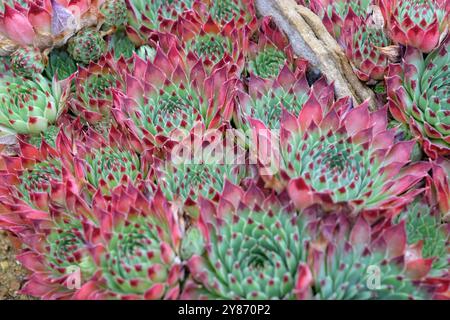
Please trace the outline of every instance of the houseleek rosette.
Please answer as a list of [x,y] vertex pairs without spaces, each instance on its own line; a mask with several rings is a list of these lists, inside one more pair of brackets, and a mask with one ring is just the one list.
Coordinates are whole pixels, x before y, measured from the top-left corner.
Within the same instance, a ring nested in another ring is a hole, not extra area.
[[0,125],[2,130],[23,134],[37,135],[47,130],[47,127],[57,122],[58,118],[64,110],[69,88],[68,81],[58,82],[55,77],[51,83],[41,75],[37,75],[32,79],[26,79],[15,75],[7,74],[0,77]]

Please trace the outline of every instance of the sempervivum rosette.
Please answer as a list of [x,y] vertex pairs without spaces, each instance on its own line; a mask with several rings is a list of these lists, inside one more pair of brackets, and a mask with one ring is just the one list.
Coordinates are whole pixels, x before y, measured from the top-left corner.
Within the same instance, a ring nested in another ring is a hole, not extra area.
[[447,251],[450,244],[450,232],[449,225],[442,221],[442,217],[439,211],[432,207],[429,202],[419,198],[419,199],[407,207],[398,217],[406,220],[406,227],[409,244],[418,243],[422,249],[422,253],[425,258],[434,258],[433,263],[433,274],[437,276],[448,272],[450,265],[450,252]]
[[414,188],[427,174],[431,164],[424,162],[409,163],[414,141],[408,141],[395,143],[395,130],[386,130],[387,120],[386,108],[370,113],[366,102],[354,109],[348,104],[339,105],[339,101],[329,110],[325,109],[318,103],[310,103],[304,106],[297,117],[287,111],[283,111],[281,123],[279,152],[273,138],[274,132],[269,131],[263,123],[253,118],[252,122],[255,139],[273,149],[272,158],[260,157],[261,169],[268,185],[280,191],[287,184],[288,191],[294,203],[301,209],[313,204],[320,204],[326,209],[338,209],[354,213],[364,212],[373,218],[390,210],[400,208],[409,203],[420,190]]
[[125,0],[128,11],[128,23],[126,27],[126,31],[131,40],[137,45],[142,45],[146,43],[146,38],[155,30],[166,31],[174,24],[180,14],[192,8],[194,0],[174,0],[170,1],[164,0]]
[[244,21],[248,23],[252,21],[256,15],[254,0],[225,0],[221,1],[207,0],[205,1],[208,5],[207,9],[215,21],[222,22],[227,22],[233,19],[239,20],[243,19]]
[[83,29],[68,41],[67,51],[71,56],[75,60],[82,63],[87,64],[91,62],[99,59],[106,50],[106,43],[103,38],[102,34],[93,28]]
[[249,50],[247,57],[248,62],[248,71],[253,74],[262,78],[269,78],[276,77],[279,73],[282,67],[287,63],[293,72],[297,66],[304,67],[303,61],[296,59],[292,48],[286,36],[280,31],[268,16],[261,21],[260,31],[258,34],[257,42],[250,41]]
[[206,64],[214,64],[225,58],[227,60],[232,59],[232,62],[238,65],[239,69],[242,69],[244,64],[244,56],[248,50],[248,39],[250,35],[250,28],[246,25],[239,25],[235,19],[231,20],[223,26],[213,20],[210,15],[206,22],[197,15],[192,15],[194,14],[181,17],[174,28],[173,32],[177,34],[183,42],[187,53],[192,52],[199,58],[205,61]]
[[310,243],[309,262],[313,279],[312,296],[317,299],[383,299],[431,299],[440,289],[440,283],[430,284],[429,277],[432,266],[433,258],[422,258],[422,242],[408,244],[408,239],[404,221],[386,228],[380,231],[370,227],[369,223],[360,217],[353,226],[342,216],[324,218],[312,227],[317,227],[315,237]]
[[[212,200],[217,199],[219,194],[223,191],[226,182],[230,182],[236,185],[240,185],[250,180],[254,175],[252,167],[248,165],[247,153],[243,145],[238,144],[230,146],[226,145],[235,137],[231,137],[231,131],[227,131],[225,127],[208,131],[203,126],[194,128],[190,134],[170,150],[170,154],[163,160],[155,158],[153,166],[154,170],[155,182],[169,200],[182,210],[196,216],[198,215],[198,205],[197,201],[200,196]],[[202,147],[202,155],[196,154],[196,149]]]
[[[267,197],[260,189],[251,185],[246,192],[236,187],[224,192],[217,204],[205,199],[201,200],[200,217],[188,231],[182,246],[182,256],[188,259],[187,265],[190,275],[183,292],[182,298],[217,299],[352,299],[423,298],[431,297],[429,293],[413,281],[423,281],[430,270],[432,259],[423,259],[417,249],[407,247],[404,222],[386,229],[382,232],[374,232],[366,221],[360,218],[353,228],[344,216],[334,214],[324,218],[313,212],[297,212],[289,205],[284,205],[273,195]],[[379,268],[383,275],[377,287],[373,288],[369,278],[370,269]]]
[[383,80],[389,63],[388,56],[380,49],[390,45],[390,41],[387,35],[386,36],[382,29],[372,26],[366,19],[356,18],[352,21],[348,22],[348,26],[342,31],[341,39],[347,56],[353,64],[355,73],[362,81],[377,80]]
[[117,122],[127,128],[134,141],[149,146],[162,146],[169,140],[177,140],[184,133],[188,132],[199,123],[203,123],[207,129],[216,128],[231,118],[234,106],[234,85],[237,81],[232,74],[233,66],[221,63],[213,66],[207,66],[200,60],[186,58],[175,45],[171,45],[166,54],[158,47],[154,61],[144,61],[137,57],[132,71],[126,75],[126,92],[115,91],[113,113]]
[[0,228],[5,229],[15,236],[21,245],[21,251],[17,257],[18,261],[31,273],[22,289],[22,293],[45,299],[64,299],[71,298],[79,287],[91,277],[95,271],[93,263],[89,253],[87,244],[92,234],[94,218],[84,200],[77,195],[78,186],[76,180],[61,164],[60,152],[69,152],[59,148],[57,152],[44,143],[40,149],[22,142],[20,156],[14,157],[3,156],[0,163],[1,171],[0,175],[1,179],[0,185],[1,199]]
[[433,299],[450,300],[450,251],[448,250],[450,243],[450,226],[447,221],[442,221],[442,216],[439,211],[433,207],[433,202],[420,200],[412,204],[404,210],[400,217],[406,220],[406,227],[408,238],[408,244],[415,243],[415,247],[422,252],[424,258],[433,258],[432,268],[426,279],[426,283],[429,283],[437,288],[434,293]]
[[19,1],[14,1],[11,5],[5,4],[3,12],[0,12],[0,51],[0,55],[8,55],[14,52],[17,48],[22,47],[33,46],[43,51],[55,47],[59,47],[65,44],[68,39],[81,29],[95,25],[100,22],[99,5],[102,1],[81,0],[77,1],[62,1],[32,0],[21,4]]
[[103,23],[102,27],[105,29],[109,29],[111,28],[115,29],[120,27],[125,24],[128,20],[128,15],[126,3],[126,0],[102,0],[99,8],[100,12],[103,16]]
[[425,58],[419,50],[408,47],[405,54],[403,65],[394,64],[390,66],[386,80],[390,111],[396,120],[408,125],[413,134],[418,137],[426,154],[432,158],[436,158],[440,155],[445,156],[450,155],[450,95],[450,36],[441,46],[433,51]]
[[48,210],[49,206],[49,199],[48,194],[51,190],[52,182],[58,181],[62,181],[62,166],[59,160],[57,152],[44,141],[39,149],[34,146],[19,140],[19,156],[11,156],[3,155],[0,162],[0,166],[2,186],[7,189],[2,189],[2,194],[31,207],[42,210]]
[[113,190],[111,199],[96,197],[96,207],[101,216],[101,224],[99,241],[95,245],[96,249],[94,255],[99,272],[91,281],[83,286],[76,295],[78,299],[177,299],[180,289],[180,283],[183,273],[181,262],[178,253],[181,237],[181,230],[179,222],[161,192],[157,192],[151,200],[144,195],[143,191],[130,185],[122,185]]
[[412,46],[424,52],[429,52],[437,46],[442,38],[448,32],[448,5],[446,0],[380,0],[381,9],[385,19],[390,36],[395,42],[404,45]]
[[321,18],[323,23],[329,32],[337,39],[340,37],[342,29],[346,22],[358,17],[365,18],[372,12],[371,6],[372,4],[372,0],[312,0],[309,3],[309,8]]
[[11,63],[13,71],[18,74],[25,77],[32,77],[38,74],[42,73],[45,67],[45,59],[39,49],[32,47],[21,47],[16,50],[11,56]]
[[75,142],[76,153],[71,157],[68,158],[69,167],[73,168],[74,174],[80,183],[86,185],[86,190],[91,197],[98,191],[105,195],[109,195],[116,186],[130,183],[138,185],[141,182],[147,179],[149,171],[148,153],[144,151],[142,154],[137,153],[133,147],[129,142],[122,134],[113,128],[111,128],[109,134],[108,139],[104,138],[101,134],[90,129],[84,138]]
[[63,80],[69,77],[77,71],[77,65],[76,63],[65,50],[60,49],[58,50],[53,50],[49,55],[48,59],[48,63],[45,69],[44,74],[50,79],[57,75],[59,80]]
[[284,208],[275,196],[267,197],[254,185],[246,192],[230,183],[224,191],[217,204],[205,199],[200,199],[200,216],[192,228],[188,230],[182,245],[182,255],[186,259],[190,277],[184,287],[183,298],[192,299],[290,299],[301,298],[307,292],[311,277],[306,265],[307,253],[303,239],[308,237],[305,222],[291,210]]
[[97,62],[92,62],[86,67],[80,66],[76,75],[75,82],[75,92],[70,100],[70,104],[73,111],[89,123],[93,125],[109,119],[111,115],[112,101],[112,89],[116,88],[120,89],[123,85],[123,81],[120,72],[120,67],[109,52]]
[[200,163],[175,165],[168,161],[164,165],[160,165],[157,170],[158,181],[161,188],[167,195],[169,200],[180,203],[179,207],[184,205],[186,210],[194,214],[198,211],[196,201],[200,195],[206,198],[214,199],[223,189],[227,179],[232,181],[236,184],[241,183],[247,175],[247,167],[239,165]]
[[55,124],[64,109],[64,103],[67,98],[70,87],[68,80],[58,81],[55,77],[51,83],[39,74],[32,79],[27,79],[11,74],[5,75],[0,75],[0,130],[23,134],[37,135],[46,130],[50,125]]
[[296,114],[302,109],[305,104],[316,103],[320,104],[325,108],[329,107],[333,102],[334,97],[333,86],[327,84],[323,78],[315,82],[311,89],[308,83],[305,74],[305,70],[297,69],[295,72],[291,71],[288,65],[284,65],[276,78],[268,79],[263,79],[252,74],[249,79],[248,93],[241,89],[238,91],[237,95],[239,102],[236,114],[235,121],[240,127],[248,127],[248,116],[260,120],[270,128],[279,129],[282,110],[285,109]]
[[[94,263],[88,249],[89,237],[85,232],[90,233],[94,228],[84,216],[77,216],[76,211],[70,212],[63,210],[56,210],[48,214],[39,216],[31,215],[25,216],[18,226],[23,227],[24,222],[30,225],[26,232],[11,231],[17,226],[9,222],[5,229],[12,232],[22,244],[22,249],[16,258],[31,274],[27,279],[20,292],[24,294],[47,300],[52,299],[71,299],[83,283],[90,279],[96,271]],[[23,214],[27,209],[23,211],[15,211],[16,214]]]

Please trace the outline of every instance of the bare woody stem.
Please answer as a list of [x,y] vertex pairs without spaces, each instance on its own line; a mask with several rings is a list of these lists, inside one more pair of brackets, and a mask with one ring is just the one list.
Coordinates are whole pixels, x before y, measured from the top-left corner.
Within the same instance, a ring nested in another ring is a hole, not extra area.
[[338,98],[349,96],[357,103],[361,103],[369,98],[370,109],[375,109],[375,104],[374,93],[359,80],[353,71],[351,65],[342,49],[335,40],[329,33],[323,24],[320,18],[307,8],[298,4],[293,0],[255,0],[259,14],[272,16],[276,24],[286,33],[289,38],[294,51],[297,55],[309,61],[311,65],[319,69],[329,82],[334,82],[336,94]]

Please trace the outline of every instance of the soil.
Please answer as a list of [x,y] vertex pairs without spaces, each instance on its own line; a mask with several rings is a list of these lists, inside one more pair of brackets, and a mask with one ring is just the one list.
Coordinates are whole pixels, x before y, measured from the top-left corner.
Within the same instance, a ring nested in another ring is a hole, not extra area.
[[16,254],[5,232],[0,232],[0,300],[27,300],[31,298],[29,297],[18,293],[25,282],[25,280],[27,273],[25,269],[19,264],[15,258]]

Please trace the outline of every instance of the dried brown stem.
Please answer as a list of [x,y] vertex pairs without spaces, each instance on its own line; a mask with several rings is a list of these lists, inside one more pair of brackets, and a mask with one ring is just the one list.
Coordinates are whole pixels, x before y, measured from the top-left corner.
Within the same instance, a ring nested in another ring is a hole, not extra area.
[[356,103],[361,103],[365,100],[369,99],[370,108],[375,109],[375,104],[374,93],[360,81],[354,73],[351,65],[342,49],[324,26],[320,18],[307,8],[298,4],[293,0],[256,0],[258,12],[262,15],[269,15],[273,17],[276,24],[286,33],[290,40],[295,53],[299,56],[307,60],[324,74],[329,82],[334,82],[336,94],[339,98],[349,96],[353,98]]

